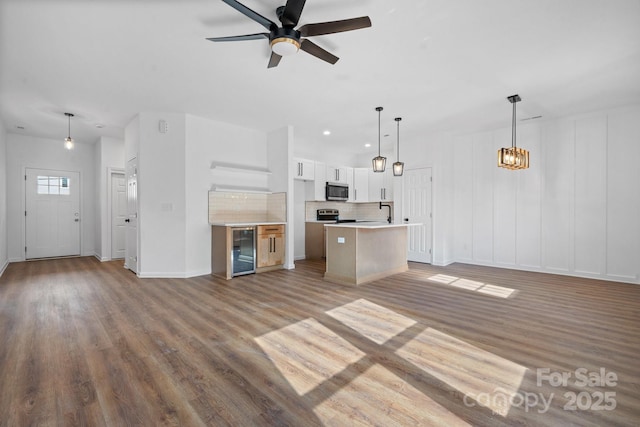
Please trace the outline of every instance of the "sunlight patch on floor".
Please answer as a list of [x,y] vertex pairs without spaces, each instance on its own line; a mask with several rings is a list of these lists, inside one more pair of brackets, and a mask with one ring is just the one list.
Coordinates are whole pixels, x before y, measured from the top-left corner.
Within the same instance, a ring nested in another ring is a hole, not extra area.
[[314,412],[324,425],[333,426],[375,425],[386,426],[428,426],[435,425],[458,426],[465,426],[469,425],[450,411],[438,404],[408,382],[397,376],[393,372],[378,364],[374,364],[347,384],[341,386],[328,398],[314,408]]
[[440,274],[429,277],[427,280],[439,283],[447,284],[458,288],[475,291],[477,292],[502,298],[508,298],[518,292],[514,289],[496,285],[494,285],[462,278]]
[[425,372],[464,394],[464,403],[468,406],[474,405],[487,407],[495,413],[504,417],[508,414],[510,407],[509,399],[517,394],[527,368],[511,361],[432,328],[428,328],[397,350],[396,354],[411,363]]
[[441,283],[448,284],[449,284],[459,279],[458,277],[445,275],[443,274],[438,274],[428,278],[428,280]]
[[309,318],[255,338],[256,342],[268,356],[282,375],[299,395],[303,395],[308,392],[362,358],[365,354],[313,318]]
[[406,329],[417,323],[413,320],[394,311],[364,299],[360,299],[333,309],[326,312],[326,314],[341,322],[350,328],[376,343],[381,345]]

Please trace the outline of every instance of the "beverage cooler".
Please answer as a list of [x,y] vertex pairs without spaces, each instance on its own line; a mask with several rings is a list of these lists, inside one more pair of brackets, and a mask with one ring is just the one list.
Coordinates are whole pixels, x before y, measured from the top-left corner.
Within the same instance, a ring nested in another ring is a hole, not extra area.
[[232,276],[236,276],[253,273],[256,271],[256,248],[255,227],[233,227],[232,232],[233,247],[232,250],[232,261],[233,271]]

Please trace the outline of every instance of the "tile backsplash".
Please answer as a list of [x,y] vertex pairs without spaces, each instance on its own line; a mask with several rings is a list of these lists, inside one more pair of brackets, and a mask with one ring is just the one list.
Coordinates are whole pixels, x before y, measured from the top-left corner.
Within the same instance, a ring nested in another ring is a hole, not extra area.
[[229,192],[222,192],[210,191],[208,195],[209,199],[209,223],[250,222],[286,222],[286,193],[273,193],[269,194],[257,193]]
[[[386,221],[388,213],[388,208],[380,209],[378,202],[373,203],[356,203],[334,202],[325,202],[309,201],[305,203],[305,221],[316,221],[317,209],[338,209],[340,219],[353,219],[375,221]],[[393,216],[393,202],[385,202],[383,203],[391,205],[391,211]]]

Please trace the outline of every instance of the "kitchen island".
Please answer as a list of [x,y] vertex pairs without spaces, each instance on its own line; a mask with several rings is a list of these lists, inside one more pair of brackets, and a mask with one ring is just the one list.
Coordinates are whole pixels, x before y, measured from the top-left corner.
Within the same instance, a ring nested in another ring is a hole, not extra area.
[[419,225],[403,223],[394,224],[375,222],[354,223],[325,224],[326,234],[326,268],[324,279],[332,282],[349,285],[358,285],[379,279],[408,270],[407,253],[408,226]]

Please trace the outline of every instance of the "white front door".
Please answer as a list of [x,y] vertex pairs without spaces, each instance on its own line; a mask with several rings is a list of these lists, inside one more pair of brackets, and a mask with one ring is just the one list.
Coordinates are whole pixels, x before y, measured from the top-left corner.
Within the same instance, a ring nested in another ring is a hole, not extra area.
[[127,188],[125,174],[120,172],[111,172],[111,259],[117,259],[124,258],[126,245],[125,240],[126,236],[127,202]]
[[432,173],[431,168],[418,168],[420,169],[405,170],[404,175],[403,208],[403,218],[407,221],[413,223],[420,223],[421,225],[408,227],[408,260],[417,262],[428,263],[432,263],[432,183],[431,179]]
[[25,259],[80,255],[80,199],[79,172],[60,171],[26,168],[25,173],[25,243]]
[[137,228],[137,216],[138,212],[137,193],[137,158],[133,158],[127,162],[126,169],[127,193],[127,201],[126,236],[125,263],[125,267],[136,273],[138,269]]

